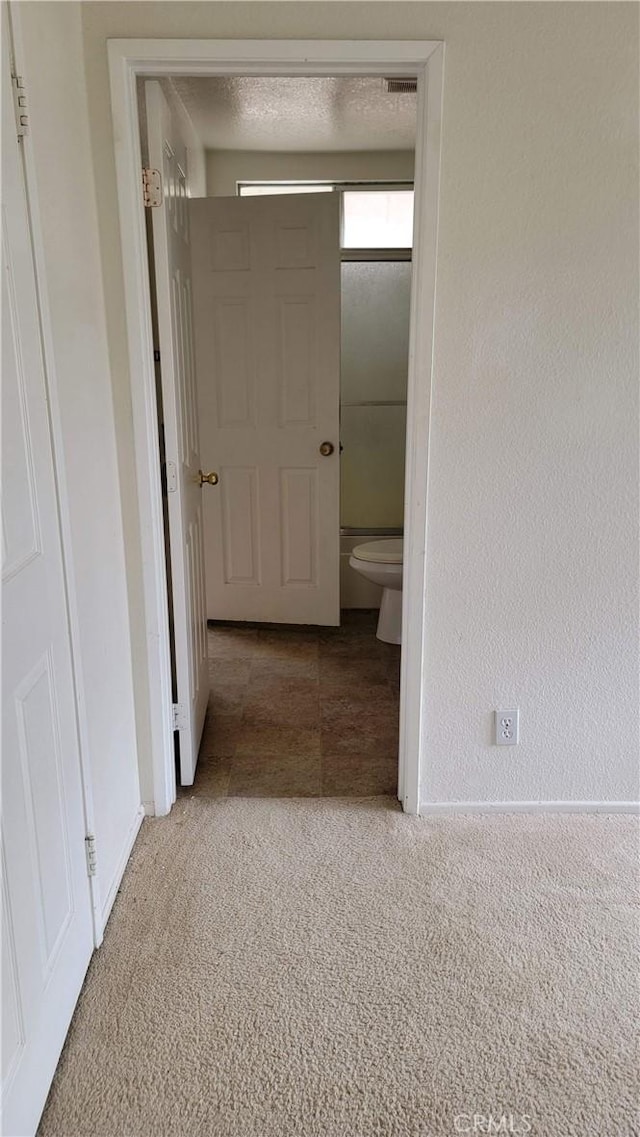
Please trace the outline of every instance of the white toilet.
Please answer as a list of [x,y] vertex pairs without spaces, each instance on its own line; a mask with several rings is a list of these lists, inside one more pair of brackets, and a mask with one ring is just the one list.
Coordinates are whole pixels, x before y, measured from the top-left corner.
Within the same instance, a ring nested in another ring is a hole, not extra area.
[[396,644],[401,644],[402,610],[403,538],[372,541],[356,546],[353,550],[348,563],[354,570],[373,583],[382,586],[383,592],[377,629],[377,638],[385,642]]

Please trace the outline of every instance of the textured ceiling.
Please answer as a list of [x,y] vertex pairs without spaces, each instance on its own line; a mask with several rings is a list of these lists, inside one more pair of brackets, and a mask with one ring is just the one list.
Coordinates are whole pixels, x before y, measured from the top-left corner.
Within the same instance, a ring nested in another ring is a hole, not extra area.
[[386,94],[381,78],[255,78],[234,77],[173,77],[174,87],[186,108],[205,147],[209,149],[279,151],[412,150],[415,144],[416,95]]

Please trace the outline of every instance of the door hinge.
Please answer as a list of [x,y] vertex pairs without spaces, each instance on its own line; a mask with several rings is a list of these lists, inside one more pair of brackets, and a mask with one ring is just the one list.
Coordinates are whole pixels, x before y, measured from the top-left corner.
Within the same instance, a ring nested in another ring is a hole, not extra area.
[[97,862],[96,839],[94,835],[87,835],[85,838],[85,847],[87,863],[87,871],[89,877],[94,877],[97,873]]
[[177,475],[176,464],[171,461],[167,461],[166,466],[166,477],[167,493],[174,493],[177,489]]
[[12,75],[12,84],[16,122],[17,135],[19,139],[25,136],[28,132],[29,124],[26,86],[23,77],[18,75]]
[[173,725],[175,730],[185,729],[187,725],[184,704],[177,703],[172,706],[173,718]]
[[143,168],[142,172],[143,200],[144,206],[153,208],[162,206],[163,202],[162,191],[162,182],[160,173],[157,169],[149,168]]

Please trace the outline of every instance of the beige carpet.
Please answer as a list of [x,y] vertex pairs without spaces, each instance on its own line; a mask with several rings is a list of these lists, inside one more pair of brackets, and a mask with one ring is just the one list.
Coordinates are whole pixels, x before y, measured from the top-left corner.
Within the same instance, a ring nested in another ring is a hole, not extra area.
[[634,962],[637,926],[631,904],[635,872],[634,821],[624,816],[493,816],[419,821],[402,816],[389,798],[366,801],[183,798],[168,819],[145,823],[101,949],[94,958],[39,1132],[42,1137],[447,1137],[471,1131],[480,1132],[528,1132],[546,1137],[620,1137],[637,1132],[633,1118],[636,1095],[632,1024],[637,998]]

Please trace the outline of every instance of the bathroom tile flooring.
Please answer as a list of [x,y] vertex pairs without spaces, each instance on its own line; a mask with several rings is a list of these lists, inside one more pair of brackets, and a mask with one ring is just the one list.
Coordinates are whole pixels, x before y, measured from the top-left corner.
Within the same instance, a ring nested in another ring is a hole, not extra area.
[[209,667],[211,692],[194,786],[184,791],[214,797],[370,796],[396,793],[397,777],[400,647],[376,640],[377,611],[343,611],[340,629],[248,624],[210,624],[209,629]]

